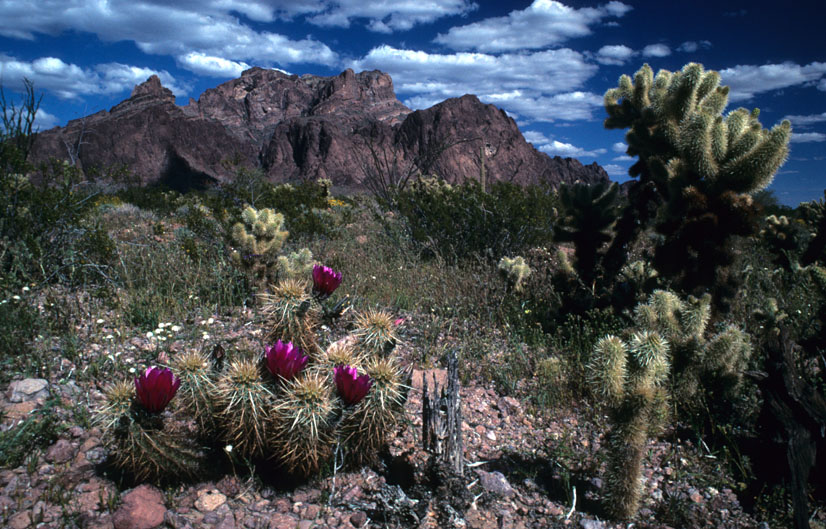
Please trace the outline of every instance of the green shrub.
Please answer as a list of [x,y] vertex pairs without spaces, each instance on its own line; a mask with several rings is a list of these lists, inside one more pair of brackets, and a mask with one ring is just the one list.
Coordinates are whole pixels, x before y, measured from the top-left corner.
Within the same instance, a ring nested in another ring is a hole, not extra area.
[[411,238],[427,253],[436,254],[451,263],[476,255],[496,260],[504,255],[519,254],[523,249],[549,244],[559,199],[550,189],[538,187],[523,187],[510,183],[496,182],[486,192],[474,181],[455,186],[433,179],[422,179],[397,195],[396,202],[400,214],[406,221]]

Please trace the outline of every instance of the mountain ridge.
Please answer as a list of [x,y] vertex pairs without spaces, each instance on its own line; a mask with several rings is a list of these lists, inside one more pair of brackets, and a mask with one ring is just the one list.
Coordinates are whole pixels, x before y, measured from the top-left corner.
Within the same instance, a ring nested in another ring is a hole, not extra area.
[[430,108],[413,111],[397,100],[390,75],[377,70],[356,73],[349,69],[336,76],[292,75],[276,70],[254,67],[243,72],[240,77],[208,89],[184,106],[177,106],[174,94],[154,75],[134,88],[129,98],[110,108],[37,134],[33,158],[35,162],[55,158],[67,160],[84,170],[126,166],[142,185],[163,183],[175,189],[230,180],[239,166],[262,169],[273,182],[328,178],[341,187],[362,188],[364,175],[376,169],[376,157],[390,162],[384,169],[403,171],[414,166],[454,183],[481,177],[483,164],[487,181],[510,181],[522,184],[592,182],[607,180],[609,175],[596,163],[587,166],[574,159],[547,156],[525,141],[514,120],[496,106],[482,103],[474,94],[448,99]]

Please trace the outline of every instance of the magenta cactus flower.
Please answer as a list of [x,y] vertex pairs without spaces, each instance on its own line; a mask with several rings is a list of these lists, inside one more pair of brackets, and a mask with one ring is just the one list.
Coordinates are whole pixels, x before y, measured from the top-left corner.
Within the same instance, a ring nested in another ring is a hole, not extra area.
[[366,374],[358,375],[357,369],[348,365],[342,365],[334,368],[334,379],[339,394],[347,405],[354,405],[361,401],[367,394],[372,386],[373,380]]
[[320,297],[325,298],[331,295],[338,287],[342,280],[342,274],[328,267],[320,265],[314,265],[312,274],[313,280],[313,292]]
[[180,379],[175,376],[169,368],[161,368],[152,366],[146,369],[135,381],[136,393],[139,402],[149,413],[159,413],[164,410],[175,395],[181,383]]
[[265,356],[268,369],[273,376],[280,377],[285,380],[289,380],[295,377],[306,365],[308,361],[308,355],[303,355],[300,348],[294,346],[292,342],[283,343],[280,339],[273,345],[265,345]]

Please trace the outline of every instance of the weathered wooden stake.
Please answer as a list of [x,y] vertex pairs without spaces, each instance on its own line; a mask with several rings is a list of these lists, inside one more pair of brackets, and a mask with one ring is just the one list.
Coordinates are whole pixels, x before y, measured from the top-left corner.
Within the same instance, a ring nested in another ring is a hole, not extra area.
[[423,375],[422,424],[422,436],[424,449],[441,458],[455,474],[461,476],[464,468],[462,434],[461,430],[462,420],[459,392],[458,365],[457,355],[455,351],[448,354],[447,388],[440,388],[434,375],[432,379],[433,383],[433,389],[430,393],[425,375]]

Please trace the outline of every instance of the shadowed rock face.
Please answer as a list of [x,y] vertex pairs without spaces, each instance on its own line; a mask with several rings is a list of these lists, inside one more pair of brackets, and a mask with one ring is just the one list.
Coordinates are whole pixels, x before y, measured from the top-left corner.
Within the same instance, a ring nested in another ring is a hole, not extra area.
[[[496,106],[483,104],[474,96],[449,99],[429,109],[412,112],[396,98],[390,75],[377,71],[355,73],[348,69],[336,77],[298,76],[255,67],[235,79],[208,90],[185,106],[176,106],[174,96],[155,75],[134,89],[130,98],[111,108],[38,134],[33,159],[40,162],[52,157],[76,163],[85,170],[126,166],[142,184],[163,183],[178,189],[198,187],[233,177],[234,165],[262,168],[273,181],[326,178],[341,186],[358,187],[374,152],[395,161],[401,169],[427,159],[427,170],[454,182],[479,178],[483,162],[487,181],[502,180],[524,183],[596,182],[609,177],[596,163],[586,167],[574,159],[551,158],[526,143],[514,121]],[[434,162],[431,152],[442,152]]]

